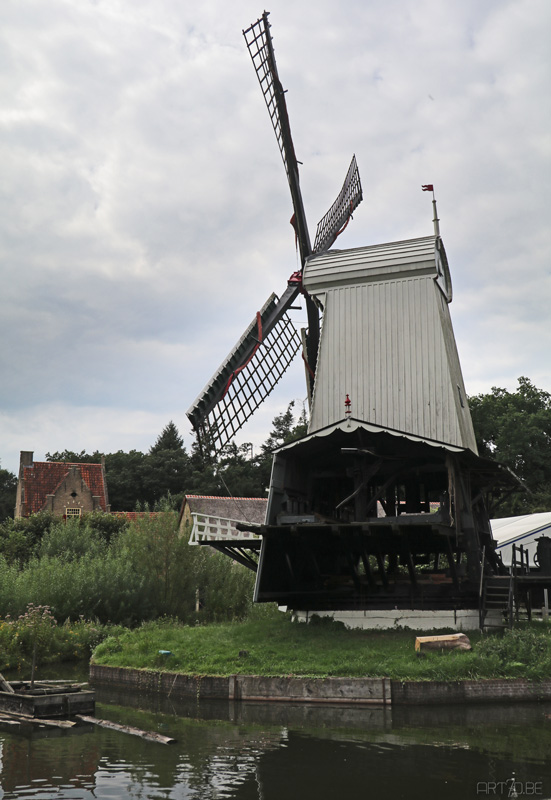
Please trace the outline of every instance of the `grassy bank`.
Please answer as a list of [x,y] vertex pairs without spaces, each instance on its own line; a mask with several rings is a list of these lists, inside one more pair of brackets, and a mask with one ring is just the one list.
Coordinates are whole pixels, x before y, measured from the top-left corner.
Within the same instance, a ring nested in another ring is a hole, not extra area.
[[[340,624],[294,624],[286,615],[278,614],[244,622],[191,627],[168,621],[143,624],[140,628],[107,638],[96,649],[92,658],[96,664],[154,670],[162,669],[189,674],[221,675],[242,674],[298,676],[364,676],[419,680],[452,680],[501,677],[526,677],[538,680],[551,677],[551,635],[549,627],[540,625],[493,635],[468,634],[474,649],[470,652],[429,653],[420,659],[414,651],[415,632],[402,630],[381,632],[347,630]],[[170,651],[171,655],[160,655],[159,650]]]

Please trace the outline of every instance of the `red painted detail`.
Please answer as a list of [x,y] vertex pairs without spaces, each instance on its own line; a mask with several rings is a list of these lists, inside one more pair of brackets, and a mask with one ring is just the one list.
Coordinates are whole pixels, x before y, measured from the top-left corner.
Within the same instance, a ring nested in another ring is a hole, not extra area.
[[345,413],[350,415],[351,411],[351,401],[349,397],[349,394],[346,394],[345,403]]
[[227,382],[222,398],[223,399],[226,395],[235,376],[245,368],[254,356],[262,342],[262,321],[260,312],[257,312],[256,316],[258,333],[257,342],[249,358],[239,367],[231,373]]
[[310,375],[313,380],[315,376],[315,375],[311,367],[308,362],[305,354],[303,350],[302,354],[302,358],[305,364],[306,368]]

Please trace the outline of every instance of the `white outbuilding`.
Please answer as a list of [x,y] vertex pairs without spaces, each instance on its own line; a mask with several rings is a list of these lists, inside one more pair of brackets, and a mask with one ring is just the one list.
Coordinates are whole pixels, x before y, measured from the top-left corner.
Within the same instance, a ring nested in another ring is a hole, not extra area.
[[530,568],[537,567],[535,559],[537,548],[537,539],[543,536],[551,537],[551,511],[500,519],[491,520],[491,525],[493,537],[498,543],[496,550],[501,554],[504,564],[510,566],[512,559],[512,551],[513,545],[522,546],[528,551]]

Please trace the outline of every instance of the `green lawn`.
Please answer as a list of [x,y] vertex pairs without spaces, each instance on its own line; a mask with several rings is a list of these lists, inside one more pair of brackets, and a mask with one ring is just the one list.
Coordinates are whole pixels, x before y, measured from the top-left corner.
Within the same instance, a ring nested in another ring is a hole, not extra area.
[[[481,635],[477,632],[468,634],[474,649],[470,652],[451,651],[418,657],[414,649],[416,633],[408,630],[384,631],[366,631],[348,630],[339,624],[311,624],[293,623],[287,615],[278,614],[239,623],[214,624],[194,627],[179,625],[172,621],[149,623],[106,639],[95,650],[93,660],[96,664],[154,670],[161,669],[195,675],[215,675],[248,674],[278,676],[364,676],[419,680],[455,680],[473,678],[508,677],[551,678],[551,634],[548,625],[534,625],[502,634]],[[160,655],[159,650],[170,651],[171,655]]]

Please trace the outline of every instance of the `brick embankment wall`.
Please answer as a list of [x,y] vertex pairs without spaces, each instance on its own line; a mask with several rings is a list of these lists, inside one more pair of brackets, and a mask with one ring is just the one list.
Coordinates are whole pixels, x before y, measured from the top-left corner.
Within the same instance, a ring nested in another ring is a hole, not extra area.
[[235,675],[227,677],[207,676],[192,676],[176,673],[101,666],[92,664],[90,668],[90,680],[92,684],[136,691],[152,692],[176,698],[190,697],[244,701],[347,704],[352,705],[423,705],[525,702],[551,699],[551,680],[538,683],[523,679],[504,679],[452,681],[402,681],[378,678],[305,678]]
[[526,679],[487,679],[489,680],[439,681],[391,681],[392,703],[399,705],[427,705],[451,703],[483,703],[526,702],[551,699],[551,681],[533,682]]
[[227,677],[205,676],[189,676],[181,674],[101,666],[92,664],[90,668],[90,680],[93,684],[109,686],[136,691],[156,692],[174,697],[195,697],[215,699],[300,702],[323,703],[368,704],[384,705],[390,703],[391,697],[390,679],[372,678],[293,678],[235,675]]

